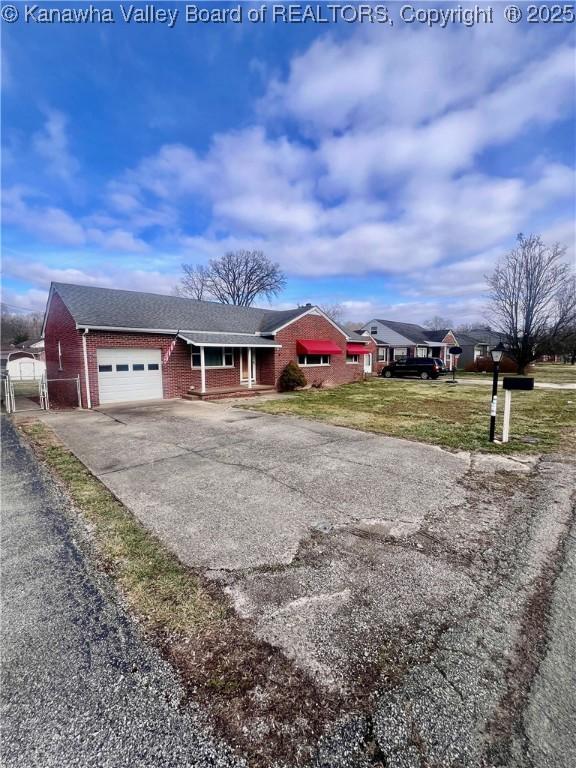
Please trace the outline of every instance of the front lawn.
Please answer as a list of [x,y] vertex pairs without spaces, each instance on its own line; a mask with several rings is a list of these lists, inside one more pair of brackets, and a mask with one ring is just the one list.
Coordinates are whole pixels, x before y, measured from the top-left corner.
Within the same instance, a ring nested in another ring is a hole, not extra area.
[[[514,453],[518,452],[535,453],[574,449],[576,445],[576,392],[541,390],[513,393],[511,440],[506,446],[488,443],[490,388],[449,384],[445,381],[434,383],[411,380],[389,380],[377,379],[326,390],[306,390],[281,399],[242,406],[267,413],[295,415],[343,426],[430,443],[453,449]],[[503,393],[500,397],[497,436],[501,431]]]

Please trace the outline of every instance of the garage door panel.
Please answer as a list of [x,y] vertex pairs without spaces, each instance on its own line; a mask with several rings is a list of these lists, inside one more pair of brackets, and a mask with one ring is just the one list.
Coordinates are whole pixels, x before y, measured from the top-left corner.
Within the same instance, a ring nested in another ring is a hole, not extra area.
[[163,399],[162,379],[161,350],[156,349],[123,348],[97,349],[98,377],[100,403],[107,403],[134,400]]

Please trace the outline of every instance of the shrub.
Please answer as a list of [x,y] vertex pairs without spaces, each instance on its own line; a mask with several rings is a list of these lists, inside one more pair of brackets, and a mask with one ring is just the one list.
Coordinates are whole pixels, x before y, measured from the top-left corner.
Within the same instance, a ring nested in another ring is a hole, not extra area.
[[[478,357],[474,362],[467,365],[465,369],[466,371],[487,372],[492,372],[494,366],[491,356],[485,357]],[[504,355],[500,363],[500,373],[517,373],[517,364],[511,359],[505,355]],[[534,370],[533,366],[528,366],[526,369],[526,374]]]
[[281,391],[291,391],[306,386],[307,381],[304,374],[300,368],[295,362],[291,361],[285,367],[280,376],[278,384],[278,389]]

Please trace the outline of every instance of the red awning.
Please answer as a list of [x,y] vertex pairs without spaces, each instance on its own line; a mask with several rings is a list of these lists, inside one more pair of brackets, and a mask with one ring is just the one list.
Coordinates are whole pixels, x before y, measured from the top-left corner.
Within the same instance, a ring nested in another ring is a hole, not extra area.
[[297,350],[299,354],[322,355],[342,354],[342,350],[333,342],[329,340],[307,339],[297,339]]
[[370,351],[365,345],[357,343],[348,343],[346,349],[348,354],[352,355],[355,354],[369,354]]

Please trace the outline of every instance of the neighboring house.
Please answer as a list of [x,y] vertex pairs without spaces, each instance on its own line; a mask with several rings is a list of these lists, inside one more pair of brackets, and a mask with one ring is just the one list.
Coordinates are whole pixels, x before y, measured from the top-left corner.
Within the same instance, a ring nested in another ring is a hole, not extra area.
[[439,357],[451,369],[457,360],[448,352],[451,346],[460,346],[463,350],[457,361],[457,367],[462,369],[480,357],[489,357],[489,350],[505,339],[502,334],[485,328],[473,328],[465,333],[446,329],[432,331],[417,324],[375,319],[369,322],[356,333],[367,333],[376,345],[376,359],[375,372],[379,372],[389,362],[406,357]]
[[457,345],[457,340],[453,332],[449,329],[434,331],[429,330],[417,324],[378,319],[374,319],[364,325],[361,330],[369,334],[376,346],[376,362],[374,368],[377,373],[387,364],[395,360],[410,357],[440,357],[450,369],[455,361],[448,351],[451,346]]
[[179,297],[58,283],[52,283],[43,325],[50,398],[60,402],[69,399],[64,381],[80,376],[82,406],[91,407],[105,403],[196,395],[218,397],[228,394],[276,387],[281,373],[289,361],[298,361],[310,385],[331,385],[347,383],[363,378],[365,359],[371,360],[370,350],[376,349],[370,339],[345,331],[316,307],[310,305],[282,311],[234,306]]
[[17,348],[31,352],[39,359],[44,359],[44,353],[45,347],[43,339],[30,339],[28,340],[16,345]]

